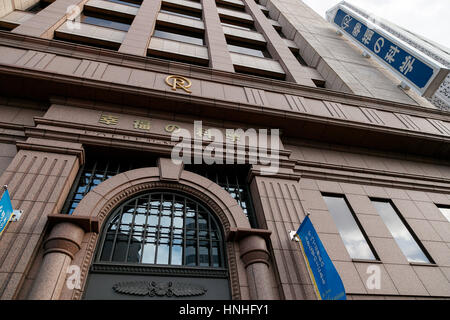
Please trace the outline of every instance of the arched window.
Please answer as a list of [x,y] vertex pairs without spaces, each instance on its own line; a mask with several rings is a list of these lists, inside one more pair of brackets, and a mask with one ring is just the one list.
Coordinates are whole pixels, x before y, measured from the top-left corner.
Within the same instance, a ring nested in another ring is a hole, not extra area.
[[141,194],[125,202],[115,209],[106,223],[103,233],[101,248],[97,255],[97,262],[108,263],[142,264],[220,268],[225,266],[222,242],[222,234],[215,218],[207,208],[197,201],[180,193],[165,191],[158,191]]

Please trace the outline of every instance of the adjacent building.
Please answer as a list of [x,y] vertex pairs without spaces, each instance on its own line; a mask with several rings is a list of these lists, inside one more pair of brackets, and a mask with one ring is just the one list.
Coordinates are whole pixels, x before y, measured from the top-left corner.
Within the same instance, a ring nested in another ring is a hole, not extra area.
[[[0,237],[0,299],[317,299],[298,244],[290,240],[289,231],[296,230],[308,213],[344,283],[348,299],[450,299],[450,114],[411,90],[400,88],[398,79],[375,60],[365,58],[360,48],[338,34],[332,25],[299,0],[54,0],[0,0],[0,185],[7,185],[15,209],[24,210],[19,222],[11,222]],[[183,163],[173,161],[175,151],[185,137],[194,149],[183,149]],[[230,144],[234,152],[221,152]]]

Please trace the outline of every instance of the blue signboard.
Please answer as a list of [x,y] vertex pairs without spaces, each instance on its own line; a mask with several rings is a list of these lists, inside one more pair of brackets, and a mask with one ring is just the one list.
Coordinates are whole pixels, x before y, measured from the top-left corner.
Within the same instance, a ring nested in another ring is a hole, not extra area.
[[0,236],[8,224],[10,220],[13,213],[13,210],[8,190],[6,189],[0,201]]
[[435,68],[424,62],[426,60],[416,54],[413,54],[398,43],[393,42],[385,36],[376,30],[371,29],[360,19],[356,18],[354,14],[350,14],[339,8],[337,11],[333,21],[336,25],[353,39],[388,65],[408,81],[419,89],[423,93],[435,75]]
[[346,293],[341,279],[326,251],[317,233],[308,216],[307,216],[302,223],[297,232],[296,235],[300,242],[305,259],[307,263],[308,270],[311,276],[318,297],[322,300],[346,300]]

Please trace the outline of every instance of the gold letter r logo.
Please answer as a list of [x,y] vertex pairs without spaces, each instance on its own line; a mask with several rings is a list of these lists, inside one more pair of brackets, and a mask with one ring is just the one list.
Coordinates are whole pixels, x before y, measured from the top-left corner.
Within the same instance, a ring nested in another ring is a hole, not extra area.
[[171,75],[167,77],[165,81],[168,86],[172,87],[172,90],[176,91],[178,88],[183,90],[188,93],[193,93],[188,89],[190,88],[192,84],[190,80],[182,76],[172,75]]

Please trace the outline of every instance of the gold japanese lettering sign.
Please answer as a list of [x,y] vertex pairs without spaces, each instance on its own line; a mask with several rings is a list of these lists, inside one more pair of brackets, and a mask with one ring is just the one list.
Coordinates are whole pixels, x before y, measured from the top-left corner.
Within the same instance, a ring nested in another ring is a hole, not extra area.
[[98,122],[103,124],[110,125],[116,125],[118,122],[119,118],[116,116],[104,114],[102,114]]
[[169,75],[165,80],[166,84],[172,88],[172,90],[176,91],[177,89],[181,89],[188,93],[192,93],[192,91],[188,89],[192,86],[192,82],[188,79],[182,76],[174,75]]

